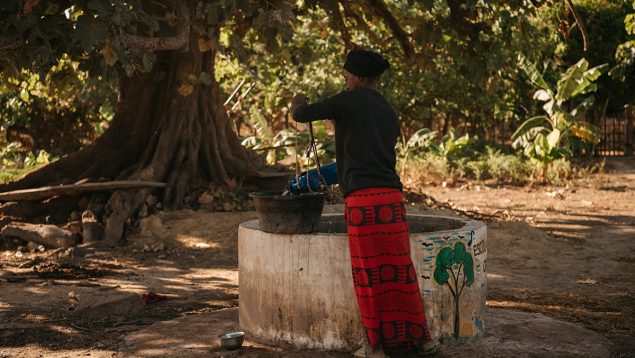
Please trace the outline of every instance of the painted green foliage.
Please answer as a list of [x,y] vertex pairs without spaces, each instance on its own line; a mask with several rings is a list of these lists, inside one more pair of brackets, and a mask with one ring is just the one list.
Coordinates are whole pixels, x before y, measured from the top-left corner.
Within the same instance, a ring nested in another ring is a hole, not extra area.
[[[445,247],[437,254],[435,270],[433,275],[436,282],[441,285],[447,285],[453,296],[455,304],[454,338],[459,338],[460,332],[460,319],[459,302],[461,294],[464,288],[471,286],[475,279],[474,270],[473,257],[466,249],[465,245],[461,242],[457,242],[453,247]],[[461,278],[461,271],[463,274]]]

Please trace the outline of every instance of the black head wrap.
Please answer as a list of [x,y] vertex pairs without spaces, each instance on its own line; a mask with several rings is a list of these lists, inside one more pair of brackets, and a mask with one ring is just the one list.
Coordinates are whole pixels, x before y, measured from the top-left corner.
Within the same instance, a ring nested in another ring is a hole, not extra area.
[[364,50],[352,50],[347,54],[345,63],[343,67],[352,74],[359,77],[375,77],[379,76],[391,66],[386,59],[376,52]]

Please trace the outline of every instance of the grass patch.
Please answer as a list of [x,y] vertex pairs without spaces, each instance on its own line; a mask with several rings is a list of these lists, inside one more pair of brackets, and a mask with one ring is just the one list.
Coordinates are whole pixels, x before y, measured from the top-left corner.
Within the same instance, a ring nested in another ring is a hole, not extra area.
[[468,156],[451,159],[431,152],[398,161],[398,169],[406,186],[419,186],[429,184],[439,184],[443,182],[472,180],[479,181],[488,181],[500,184],[523,185],[535,183],[540,184],[548,184],[557,186],[578,185],[590,179],[593,174],[603,172],[604,162],[595,163],[583,162],[576,162],[565,159],[560,159],[550,163],[544,172],[544,178],[542,177],[543,171],[520,153],[507,153],[502,150],[487,146],[480,152],[473,152]]
[[9,169],[0,169],[0,184],[4,184],[15,180],[19,178],[29,172],[35,169],[36,168],[11,168]]

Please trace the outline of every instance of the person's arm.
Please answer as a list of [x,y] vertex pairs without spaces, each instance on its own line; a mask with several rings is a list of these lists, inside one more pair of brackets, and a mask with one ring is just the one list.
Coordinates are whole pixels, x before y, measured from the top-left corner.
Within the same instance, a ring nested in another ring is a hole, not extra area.
[[316,120],[331,119],[336,120],[341,111],[339,103],[341,102],[342,93],[333,96],[312,104],[308,104],[306,96],[302,94],[298,94],[294,96],[291,107],[291,113],[294,120],[298,122],[310,122]]

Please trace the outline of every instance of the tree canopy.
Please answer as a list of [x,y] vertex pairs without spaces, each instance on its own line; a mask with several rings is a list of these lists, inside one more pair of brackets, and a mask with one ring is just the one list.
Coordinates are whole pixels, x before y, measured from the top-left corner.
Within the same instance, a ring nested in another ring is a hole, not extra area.
[[[212,180],[234,188],[240,180],[265,176],[262,158],[241,145],[240,123],[249,118],[272,127],[286,121],[288,100],[293,92],[306,92],[312,99],[330,95],[342,88],[341,64],[346,51],[359,46],[380,51],[393,63],[389,74],[383,78],[382,90],[400,114],[403,145],[422,128],[455,134],[447,138],[448,144],[471,137],[455,135],[457,131],[505,143],[518,123],[538,111],[531,86],[517,65],[520,52],[533,62],[552,61],[553,73],[544,72],[546,81],[554,80],[570,60],[577,64],[580,40],[602,56],[583,55],[600,62],[612,57],[621,40],[617,62],[611,62],[617,79],[628,80],[633,67],[629,56],[632,27],[624,6],[601,7],[607,0],[489,0],[373,0],[277,1],[223,0],[210,1],[142,0],[98,0],[68,1],[25,0],[0,3],[0,83],[9,93],[0,97],[7,105],[0,126],[17,130],[16,139],[27,133],[43,132],[42,118],[56,118],[84,138],[59,152],[67,155],[13,183],[0,185],[2,191],[86,181],[141,180],[167,183],[160,195],[165,208],[189,206],[192,190]],[[151,189],[141,189],[93,196],[81,210],[90,210],[104,225],[108,242],[120,239],[127,219],[136,213]],[[224,101],[242,81],[250,83],[251,93],[237,113],[227,114]],[[612,28],[626,20],[626,34],[611,35],[610,40],[588,36],[588,29]],[[36,140],[42,148],[50,148],[69,139],[53,136]],[[572,32],[573,23],[585,32]],[[632,97],[620,99],[621,103],[632,103]]]

